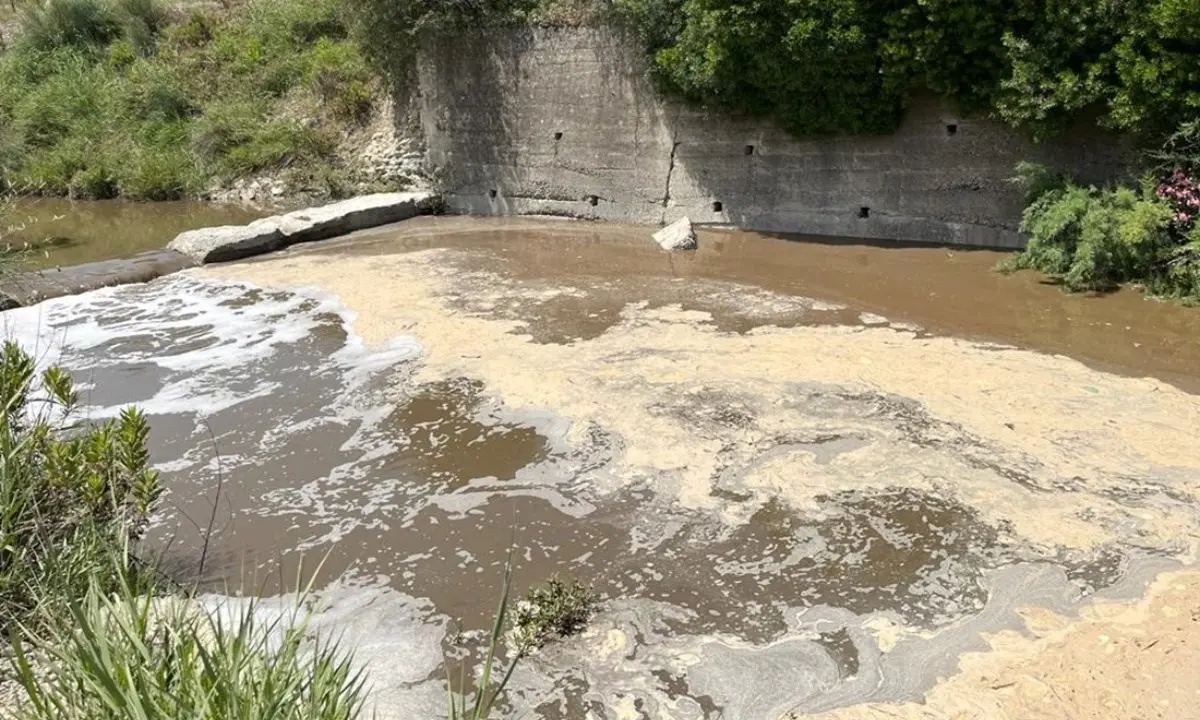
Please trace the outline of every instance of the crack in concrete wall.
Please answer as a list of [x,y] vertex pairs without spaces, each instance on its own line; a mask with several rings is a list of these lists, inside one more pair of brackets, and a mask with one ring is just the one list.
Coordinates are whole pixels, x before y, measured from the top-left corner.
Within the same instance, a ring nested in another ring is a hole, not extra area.
[[671,198],[671,183],[675,168],[676,156],[680,143],[676,141],[672,143],[669,159],[669,164],[667,169],[664,194],[662,200],[663,214],[661,223],[666,224],[666,212],[669,207]]

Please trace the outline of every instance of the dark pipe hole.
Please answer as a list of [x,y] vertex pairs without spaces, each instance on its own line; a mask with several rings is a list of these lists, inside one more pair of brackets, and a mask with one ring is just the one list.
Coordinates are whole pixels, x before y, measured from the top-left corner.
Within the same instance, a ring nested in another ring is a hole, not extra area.
[[958,130],[958,125],[952,123],[946,125],[946,131],[948,136],[955,136]]
[[589,204],[594,207],[598,205],[599,197],[595,195],[591,195],[588,199]]
[[712,208],[713,212],[718,212],[718,213],[723,211],[723,202],[717,201],[712,203]]
[[755,152],[755,145],[746,145],[743,153],[747,156],[752,156]]
[[488,194],[491,199],[496,199],[498,195],[498,191],[495,189],[491,189]]
[[864,207],[860,207],[858,215],[859,218],[864,219],[869,218],[870,212],[870,208],[865,206]]
[[554,138],[556,141],[560,141],[563,137],[563,133],[561,132],[557,132],[554,134]]

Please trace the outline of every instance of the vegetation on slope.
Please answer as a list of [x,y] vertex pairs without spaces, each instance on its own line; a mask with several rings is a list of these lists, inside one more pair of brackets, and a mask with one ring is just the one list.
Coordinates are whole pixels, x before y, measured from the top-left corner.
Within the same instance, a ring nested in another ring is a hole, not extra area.
[[365,118],[375,97],[375,84],[335,0],[251,0],[238,8],[168,12],[154,0],[30,0],[21,16],[20,31],[10,50],[0,56],[0,183],[11,187],[82,198],[170,199],[199,194],[235,178],[268,171],[281,171],[293,185],[315,184],[335,195],[344,184],[348,170],[338,166],[335,153],[341,130]]

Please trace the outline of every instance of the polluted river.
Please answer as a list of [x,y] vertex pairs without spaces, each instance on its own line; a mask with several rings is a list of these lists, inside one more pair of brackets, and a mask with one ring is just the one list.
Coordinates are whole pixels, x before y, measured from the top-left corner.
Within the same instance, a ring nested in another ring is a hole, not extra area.
[[1200,576],[1192,574],[1200,528],[1200,312],[1126,291],[1102,298],[1066,295],[1030,273],[1007,277],[991,272],[999,253],[789,239],[723,231],[702,232],[696,253],[662,253],[641,228],[544,220],[421,218],[242,262],[184,271],[151,282],[90,292],[4,313],[5,330],[47,362],[60,362],[84,385],[89,415],[104,418],[133,403],[151,415],[153,455],[168,495],[150,538],[176,573],[198,573],[211,593],[273,595],[311,580],[323,604],[315,625],[338,634],[368,670],[374,709],[382,719],[444,716],[444,656],[463,635],[489,626],[510,553],[518,591],[557,573],[590,584],[604,600],[585,632],[547,647],[518,666],[507,700],[511,718],[1096,718],[1121,717],[1200,718]]

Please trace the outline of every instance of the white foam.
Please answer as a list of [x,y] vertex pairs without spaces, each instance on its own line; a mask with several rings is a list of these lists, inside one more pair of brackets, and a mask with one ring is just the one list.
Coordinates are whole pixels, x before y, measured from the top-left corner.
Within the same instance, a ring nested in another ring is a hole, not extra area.
[[[418,355],[422,348],[413,338],[398,337],[382,348],[365,348],[362,339],[349,332],[351,313],[331,294],[311,287],[289,291],[263,290],[246,283],[208,280],[184,273],[165,277],[148,284],[116,287],[50,300],[35,306],[4,312],[1,319],[6,336],[34,353],[42,367],[61,362],[81,380],[80,389],[89,389],[89,371],[135,365],[156,367],[166,379],[153,396],[135,403],[150,415],[188,413],[208,416],[285,390],[270,377],[254,375],[253,368],[277,353],[281,347],[307,342],[321,325],[340,324],[347,334],[345,343],[314,372],[331,371],[342,375],[347,388],[355,388],[380,371]],[[113,416],[126,403],[92,406],[86,410],[93,417]]]

